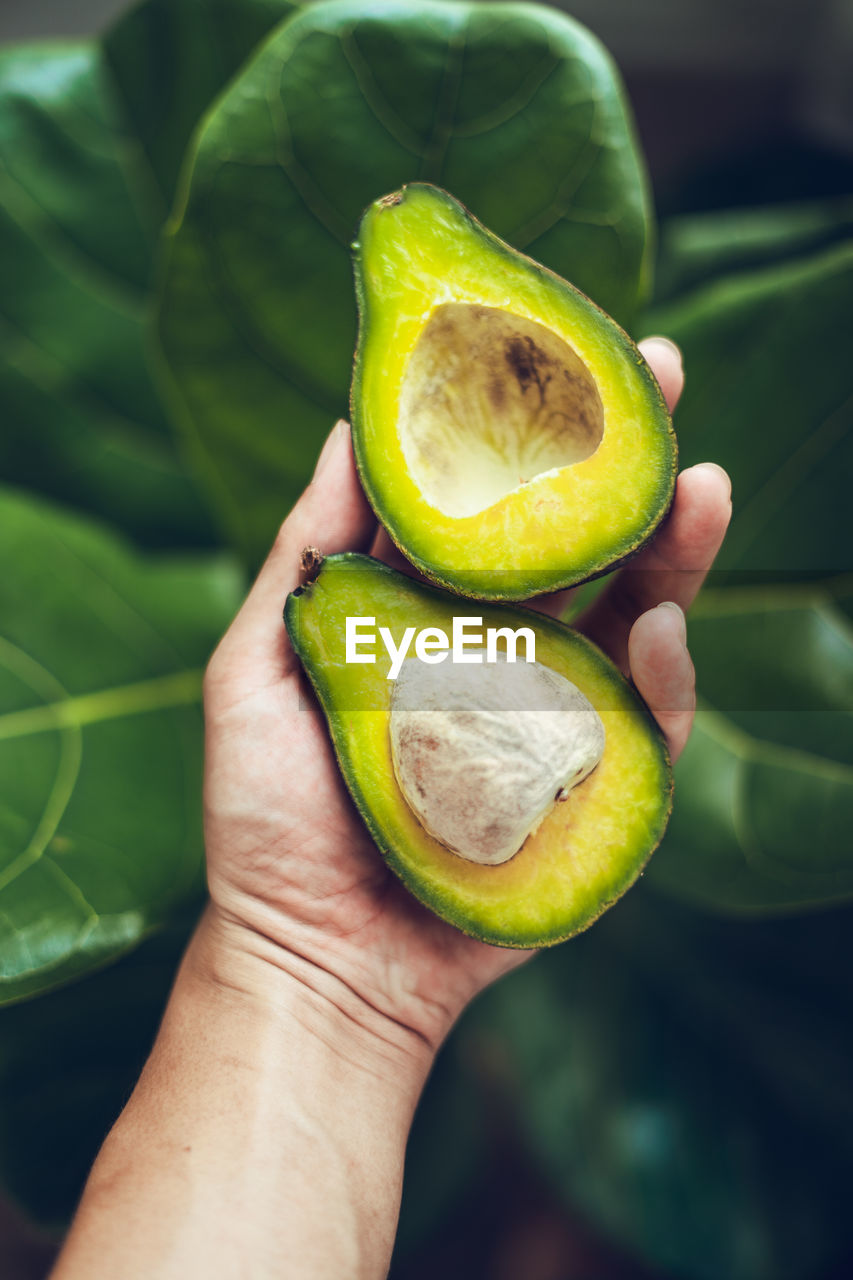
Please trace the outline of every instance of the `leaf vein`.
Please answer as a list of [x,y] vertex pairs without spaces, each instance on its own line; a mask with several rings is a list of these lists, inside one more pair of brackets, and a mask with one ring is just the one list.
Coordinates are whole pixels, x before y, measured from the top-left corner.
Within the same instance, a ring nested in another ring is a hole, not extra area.
[[295,154],[289,120],[279,89],[267,94],[266,100],[273,132],[277,145],[278,164],[290,181],[311,216],[343,247],[348,250],[351,237],[351,232],[346,221],[323,194],[298,160]]
[[757,739],[737,726],[702,696],[697,712],[697,722],[705,732],[742,761],[798,770],[829,781],[853,784],[853,766],[808,752],[801,749]]
[[[70,282],[105,301],[115,311],[138,320],[144,316],[144,301],[140,292],[125,278],[91,256],[86,247],[77,242],[70,230],[56,219],[27,189],[0,159],[0,179],[4,188],[2,207],[24,236],[38,246],[39,252],[62,272]],[[52,236],[43,234],[46,227],[51,228]]]
[[742,558],[745,549],[754,540],[766,523],[794,491],[846,436],[849,426],[849,418],[853,403],[853,393],[826,415],[820,425],[806,436],[805,440],[775,468],[741,508],[728,538],[728,554]]
[[419,137],[391,107],[377,85],[371,69],[361,53],[352,27],[341,32],[340,45],[346,61],[352,72],[361,95],[377,122],[394,141],[411,154],[419,158],[423,158],[423,148]]
[[468,19],[466,15],[458,30],[453,33],[448,41],[447,60],[435,114],[432,132],[424,150],[420,173],[422,177],[439,184],[454,128],[454,119],[462,78],[462,69],[466,46]]
[[166,710],[194,704],[200,700],[202,683],[201,670],[192,669],[108,689],[62,699],[36,707],[0,715],[0,741],[15,739],[53,731],[78,730],[85,726],[126,716]]
[[[551,51],[530,74],[527,80],[507,99],[498,106],[462,125],[457,124],[454,130],[454,136],[459,139],[467,139],[491,132],[508,123],[527,109],[562,64],[562,60]],[[560,103],[561,109],[567,109],[577,104],[570,101],[564,101]],[[587,101],[585,97],[578,101]]]

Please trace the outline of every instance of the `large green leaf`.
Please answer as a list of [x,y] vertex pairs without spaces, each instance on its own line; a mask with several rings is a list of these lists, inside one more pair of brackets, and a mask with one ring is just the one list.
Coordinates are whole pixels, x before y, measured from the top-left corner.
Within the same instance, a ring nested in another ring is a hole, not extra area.
[[853,581],[845,578],[816,587],[749,587],[707,592],[701,597],[689,627],[702,702],[693,735],[676,771],[677,802],[665,841],[649,867],[653,883],[704,905],[735,912],[791,909],[853,898],[853,628],[836,600],[835,592],[850,592]]
[[745,924],[702,917],[637,887],[583,936],[542,957],[489,993],[468,1032],[500,1043],[508,1087],[535,1156],[567,1198],[652,1268],[654,1276],[701,1280],[812,1280],[831,1259],[853,1245],[853,1227],[845,1206],[853,1170],[853,1100],[849,1067],[853,1039],[849,912],[793,920]]
[[724,275],[776,264],[815,253],[853,234],[853,200],[848,196],[818,201],[699,213],[671,217],[662,223],[655,281],[655,297],[660,301],[674,297]]
[[199,702],[202,665],[237,604],[241,582],[232,565],[222,559],[151,562],[134,556],[110,533],[35,502],[4,493],[0,507],[0,745],[0,1003],[36,994],[107,961],[135,944],[200,889],[202,860],[200,817],[201,720]]
[[845,572],[850,566],[849,493],[853,462],[853,386],[849,355],[849,318],[853,281],[853,240],[844,245],[796,262],[719,280],[652,314],[644,330],[668,333],[683,347],[687,379],[676,422],[683,466],[709,458],[727,467],[733,479],[734,517],[717,565],[734,581],[753,579],[794,580],[810,575]]
[[690,641],[697,668],[700,707],[695,732],[676,770],[676,801],[669,831],[648,872],[655,883],[698,904],[737,913],[788,910],[848,899],[853,893],[853,635],[849,616],[850,584],[849,484],[853,469],[853,387],[849,359],[849,308],[853,285],[853,242],[817,255],[706,285],[655,315],[648,326],[670,334],[683,346],[688,380],[676,420],[684,463],[710,458],[725,465],[733,477],[734,515],[713,588],[704,592],[690,617]]
[[37,45],[0,50],[0,271],[4,280],[0,313],[0,412],[4,425],[0,457],[1,476],[108,516],[147,542],[204,539],[206,522],[203,506],[183,470],[144,359],[145,305],[152,247],[160,224],[156,209],[102,75],[98,48],[87,43],[51,46]]
[[152,170],[165,209],[170,207],[185,147],[202,114],[268,31],[295,11],[299,0],[143,0],[122,17],[104,37],[104,49],[116,96]]
[[204,544],[216,536],[206,507],[190,479],[149,374],[146,357],[148,296],[153,247],[171,201],[177,162],[200,115],[266,30],[294,7],[286,0],[147,0],[106,36],[106,55],[97,43],[34,44],[0,50],[0,370],[0,477],[103,515],[147,545]]
[[411,179],[426,179],[448,188],[494,231],[572,280],[618,318],[629,318],[644,284],[648,217],[644,177],[617,75],[607,55],[586,31],[556,11],[529,5],[390,0],[378,6],[357,0],[328,0],[308,7],[277,30],[207,117],[166,244],[159,331],[175,409],[231,537],[253,558],[259,557],[303,483],[335,415],[345,413],[356,327],[349,248],[361,211],[371,200]]

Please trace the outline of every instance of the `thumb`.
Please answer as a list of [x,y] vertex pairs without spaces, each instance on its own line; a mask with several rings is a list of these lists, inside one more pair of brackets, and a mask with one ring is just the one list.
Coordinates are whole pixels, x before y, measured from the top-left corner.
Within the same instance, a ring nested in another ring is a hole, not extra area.
[[374,534],[376,522],[360,486],[354,460],[349,426],[343,419],[336,424],[322,449],[312,480],[281,527],[268,556],[240,610],[210,663],[207,683],[240,682],[244,691],[272,684],[286,674],[294,658],[283,643],[282,611],[286,595],[300,583],[302,552],[307,545],[317,547],[323,554],[367,548]]

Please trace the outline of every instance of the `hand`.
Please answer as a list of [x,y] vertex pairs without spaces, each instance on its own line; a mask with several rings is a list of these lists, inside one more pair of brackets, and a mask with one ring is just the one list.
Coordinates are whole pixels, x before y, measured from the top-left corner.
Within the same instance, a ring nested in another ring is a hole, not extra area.
[[[307,691],[282,623],[282,602],[299,581],[301,551],[316,544],[325,553],[369,548],[391,560],[391,550],[365,500],[356,475],[347,425],[339,422],[324,446],[313,480],[285,524],[245,604],[211,660],[204,689],[207,726],[206,834],[212,914],[226,945],[257,955],[405,1052],[433,1052],[467,1002],[487,984],[519,963],[525,955],[474,941],[433,916],[408,894],[381,860],[341,781],[323,717]],[[629,673],[669,739],[675,757],[689,734],[694,704],[693,670],[685,645],[684,609],[690,604],[722,541],[730,513],[730,488],[724,471],[706,463],[680,474],[673,509],[655,539],[602,593],[578,624]],[[683,381],[678,351],[664,340],[650,338],[643,350],[673,408]],[[554,612],[565,600],[552,597],[533,603]]]
[[[437,1046],[472,995],[525,957],[466,937],[421,907],[386,868],[342,786],[322,717],[305,687],[281,619],[283,598],[298,582],[302,548],[318,544],[327,552],[370,546],[377,529],[357,482],[346,424],[338,424],[325,447],[312,483],[286,523],[244,606],[210,662],[206,680],[206,829],[211,905],[184,958],[154,1048],[132,1097],[100,1151],[54,1278],[225,1276],[342,1275],[369,1279],[387,1274],[397,1220],[405,1146],[415,1106]],[[721,542],[728,518],[728,482],[720,469],[706,465],[681,474],[672,513],[652,544],[597,599],[581,624],[631,675],[677,751],[686,739],[692,713],[693,677],[679,609],[654,607],[665,599],[688,605]],[[682,386],[678,354],[658,339],[645,349],[671,404]],[[537,606],[554,612],[564,601],[551,596]]]

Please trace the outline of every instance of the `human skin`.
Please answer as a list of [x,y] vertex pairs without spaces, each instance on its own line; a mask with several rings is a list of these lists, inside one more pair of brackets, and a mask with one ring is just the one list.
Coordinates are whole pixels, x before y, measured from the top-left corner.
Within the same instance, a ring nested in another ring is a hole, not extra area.
[[[335,426],[310,485],[283,527],[257,581],[209,664],[205,682],[206,749],[205,826],[210,902],[181,966],[153,1051],[130,1101],[102,1147],[54,1274],[54,1280],[175,1280],[204,1275],[205,1280],[377,1280],[386,1274],[398,1215],[404,1151],[414,1109],[437,1049],[464,1008],[481,990],[530,956],[475,941],[432,915],[408,894],[379,857],[342,784],[321,713],[312,700],[281,621],[282,601],[299,582],[301,551],[309,544],[327,553],[365,548],[397,562],[360,491],[346,424]],[[683,618],[724,536],[730,513],[730,483],[719,467],[705,463],[680,474],[673,509],[651,544],[618,575],[578,624],[632,676],[678,755],[689,733],[696,698]],[[666,340],[650,339],[643,348],[672,408],[682,387],[680,356]],[[563,607],[564,597],[532,602],[551,613]]]

